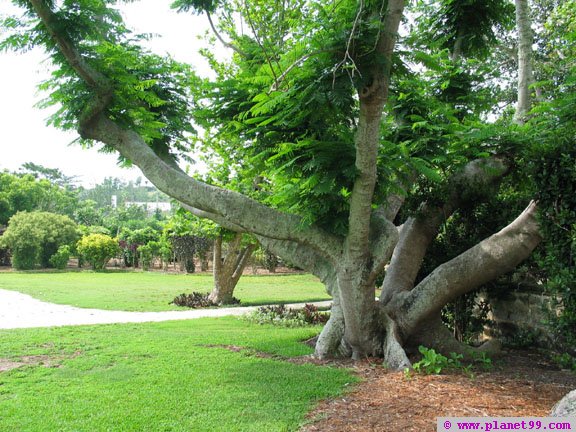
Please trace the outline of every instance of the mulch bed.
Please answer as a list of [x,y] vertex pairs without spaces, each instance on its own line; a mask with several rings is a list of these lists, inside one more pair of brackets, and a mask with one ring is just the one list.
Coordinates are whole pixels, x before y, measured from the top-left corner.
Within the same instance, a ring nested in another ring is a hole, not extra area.
[[553,405],[567,393],[576,388],[576,375],[569,371],[559,369],[539,353],[530,351],[509,351],[488,371],[476,370],[470,375],[460,371],[450,371],[441,375],[419,375],[412,373],[409,379],[401,372],[390,372],[375,363],[367,361],[354,364],[353,369],[364,380],[347,394],[338,398],[322,402],[308,417],[310,422],[300,432],[393,431],[408,431],[431,432],[436,431],[436,417],[478,417],[482,416],[503,417],[547,417]]

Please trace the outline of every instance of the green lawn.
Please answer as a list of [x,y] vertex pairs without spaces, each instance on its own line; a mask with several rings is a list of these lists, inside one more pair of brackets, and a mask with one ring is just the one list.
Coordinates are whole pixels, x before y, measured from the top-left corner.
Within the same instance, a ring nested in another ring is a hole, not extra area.
[[[339,395],[348,383],[357,381],[348,370],[308,365],[298,365],[276,359],[257,356],[258,351],[287,357],[310,353],[310,349],[298,341],[315,335],[319,328],[291,329],[255,325],[229,317],[225,318],[142,324],[125,324],[0,331],[0,361],[19,361],[25,356],[34,356],[51,367],[38,364],[0,372],[0,430],[25,432],[82,431],[294,431],[303,423],[306,414],[318,400]],[[249,349],[236,352],[222,346],[241,346]]]
[[[168,304],[177,295],[194,291],[207,292],[211,290],[213,282],[212,275],[188,275],[151,272],[99,272],[83,271],[80,272],[0,272],[0,288],[22,292],[44,301],[81,307],[111,310],[140,311],[153,311],[176,310],[181,308]],[[330,299],[323,286],[316,278],[310,275],[281,275],[277,276],[242,276],[234,294],[244,305],[254,305],[285,302],[309,302]]]

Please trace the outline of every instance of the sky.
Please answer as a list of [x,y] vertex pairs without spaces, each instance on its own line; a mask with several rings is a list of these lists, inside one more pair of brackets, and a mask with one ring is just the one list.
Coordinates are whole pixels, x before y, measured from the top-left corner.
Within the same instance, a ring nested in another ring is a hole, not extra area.
[[[0,130],[0,170],[17,171],[23,163],[32,162],[51,168],[59,168],[66,176],[77,176],[79,183],[86,187],[90,187],[101,182],[106,177],[118,177],[127,180],[134,180],[142,174],[138,168],[125,169],[117,166],[117,157],[112,154],[102,154],[95,149],[83,149],[77,144],[72,144],[78,137],[78,133],[61,131],[46,125],[46,119],[51,112],[33,107],[43,97],[37,91],[35,86],[49,76],[48,66],[45,61],[46,55],[39,49],[24,54],[0,53],[0,117],[2,126]],[[161,55],[168,52],[177,60],[187,62],[194,65],[198,73],[205,76],[209,73],[208,65],[197,52],[202,43],[197,37],[203,35],[208,28],[206,18],[188,14],[177,14],[169,8],[170,0],[143,0],[123,5],[122,9],[128,26],[138,32],[154,33],[160,35],[150,42],[149,48]],[[7,14],[16,10],[5,0],[0,0],[0,14]],[[223,47],[220,55],[226,55]]]

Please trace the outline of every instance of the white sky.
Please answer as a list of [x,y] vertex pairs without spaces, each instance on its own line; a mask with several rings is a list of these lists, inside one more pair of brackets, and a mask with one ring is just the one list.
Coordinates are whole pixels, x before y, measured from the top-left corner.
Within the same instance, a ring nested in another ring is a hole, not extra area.
[[[45,125],[45,120],[50,112],[33,107],[42,97],[36,90],[36,85],[48,76],[48,70],[43,61],[46,57],[41,51],[35,51],[24,54],[0,53],[0,117],[2,126],[0,130],[0,170],[16,171],[24,162],[32,162],[51,168],[59,168],[66,176],[78,176],[81,183],[88,187],[100,182],[105,177],[112,176],[130,180],[142,175],[138,168],[124,169],[116,166],[116,156],[112,154],[103,154],[94,149],[84,150],[77,144],[69,144],[77,138],[77,133],[67,133]],[[170,0],[143,0],[124,5],[125,17],[129,26],[138,32],[154,33],[160,35],[151,42],[150,48],[160,54],[169,52],[175,59],[193,64],[198,72],[204,76],[209,73],[207,64],[197,52],[202,42],[198,40],[198,35],[203,35],[208,27],[205,17],[188,14],[177,14],[169,8]],[[10,13],[15,10],[7,0],[0,0],[0,14]]]

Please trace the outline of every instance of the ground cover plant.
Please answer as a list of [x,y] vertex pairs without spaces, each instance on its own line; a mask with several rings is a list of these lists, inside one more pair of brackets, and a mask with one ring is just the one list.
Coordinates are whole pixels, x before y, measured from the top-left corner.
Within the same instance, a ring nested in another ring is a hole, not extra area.
[[[212,275],[190,275],[136,272],[97,272],[83,271],[79,272],[8,272],[0,274],[0,289],[7,289],[28,294],[40,300],[80,307],[110,310],[147,311],[179,310],[182,309],[170,303],[178,294],[194,292],[209,292],[213,285]],[[245,306],[277,303],[308,302],[330,299],[321,283],[311,275],[245,276],[240,279],[235,295]]]
[[3,371],[0,367],[0,430],[21,431],[106,431],[111,430],[134,431],[154,430],[171,431],[284,431],[297,430],[316,401],[341,393],[347,384],[355,381],[348,370],[287,362],[273,356],[298,356],[311,353],[311,348],[299,342],[318,333],[319,327],[290,329],[252,324],[233,318],[132,325],[87,326],[0,331],[0,366],[24,362],[28,365]]

